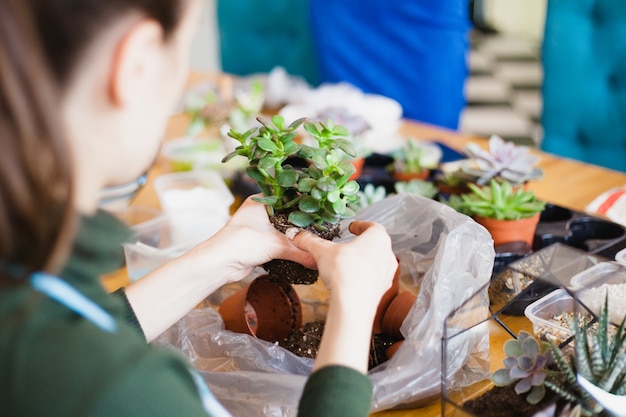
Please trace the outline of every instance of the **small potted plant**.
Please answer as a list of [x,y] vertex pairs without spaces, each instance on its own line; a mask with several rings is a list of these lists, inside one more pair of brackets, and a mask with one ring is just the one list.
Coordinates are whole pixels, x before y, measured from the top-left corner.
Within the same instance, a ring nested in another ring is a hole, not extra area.
[[485,185],[492,179],[496,179],[501,182],[505,181],[515,185],[521,185],[531,180],[541,179],[543,172],[535,166],[539,161],[539,157],[531,154],[528,147],[516,145],[515,143],[505,141],[497,135],[491,135],[488,145],[490,149],[486,150],[474,143],[467,144],[463,151],[469,158],[462,163],[457,176],[470,183],[475,183],[479,185]]
[[500,182],[492,179],[489,186],[478,186],[474,184],[468,184],[471,192],[463,194],[450,196],[447,203],[461,213],[471,216],[491,233],[495,246],[516,241],[524,241],[532,248],[537,224],[539,223],[540,214],[546,206],[545,202],[537,200],[533,192],[524,190],[520,187],[515,188],[508,182]]
[[425,179],[429,177],[431,170],[437,167],[442,157],[442,151],[437,145],[430,143],[420,141],[414,138],[408,138],[404,146],[395,152],[393,155],[394,160],[390,168],[393,176],[397,181],[409,181],[413,179]]
[[[358,201],[359,184],[350,178],[355,169],[347,155],[355,155],[346,129],[331,122],[323,123],[298,119],[287,126],[282,116],[276,114],[271,121],[261,117],[256,118],[261,125],[241,133],[231,128],[228,135],[240,144],[234,151],[223,158],[224,163],[238,155],[248,159],[247,174],[259,187],[263,195],[254,199],[265,204],[271,221],[277,230],[283,232],[292,227],[305,228],[330,241],[340,234],[339,220],[355,216],[355,212],[350,207]],[[270,275],[284,278],[294,284],[311,284],[317,280],[317,272],[290,261],[282,260],[273,260],[263,266]],[[317,147],[296,142],[297,130],[301,125],[317,141]],[[306,162],[302,168],[295,167],[287,162],[288,158],[298,157]]]
[[[491,380],[495,387],[479,397],[465,402],[462,407],[473,414],[487,417],[492,416],[511,415],[511,410],[516,409],[515,415],[522,416],[550,415],[563,417],[584,416],[596,416],[601,410],[594,404],[577,383],[570,369],[569,360],[554,343],[540,342],[529,333],[521,331],[516,338],[508,341],[504,344],[505,358],[503,362],[504,367],[492,373]],[[557,404],[552,413],[548,414],[551,404]]]
[[581,325],[576,314],[568,323],[570,328],[574,329],[574,361],[568,361],[561,357],[559,359],[560,368],[567,374],[570,380],[576,382],[607,411],[613,416],[626,416],[626,334],[625,329],[626,317],[624,317],[616,331],[612,331],[609,316],[608,292],[603,307],[596,323],[583,322]]

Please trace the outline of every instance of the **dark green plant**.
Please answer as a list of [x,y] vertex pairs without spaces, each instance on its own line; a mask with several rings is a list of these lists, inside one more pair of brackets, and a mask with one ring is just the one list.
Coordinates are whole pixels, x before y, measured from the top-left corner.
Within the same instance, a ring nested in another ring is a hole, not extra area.
[[531,404],[537,404],[542,400],[545,394],[545,387],[544,383],[547,375],[545,371],[545,367],[551,359],[551,352],[548,343],[540,343],[530,334],[523,331],[519,333],[518,338],[507,341],[504,345],[504,352],[508,355],[504,360],[505,367],[494,372],[491,378],[492,382],[498,386],[507,386],[515,384],[515,392],[519,395],[528,393],[526,400]]
[[481,187],[474,184],[468,184],[470,192],[463,194],[450,196],[448,204],[456,210],[470,216],[478,215],[484,217],[503,220],[516,220],[530,217],[544,210],[546,203],[536,199],[533,191],[525,191],[521,186],[514,189],[510,183],[491,180],[490,185]]
[[[289,222],[300,227],[312,226],[321,230],[325,229],[324,222],[335,224],[341,219],[353,217],[355,213],[349,206],[358,201],[359,186],[357,182],[349,179],[355,170],[350,159],[345,159],[345,154],[354,157],[355,153],[348,138],[348,131],[340,125],[335,126],[331,121],[324,123],[308,121],[304,118],[295,121],[286,127],[283,116],[276,115],[271,121],[261,117],[256,118],[262,125],[244,132],[238,132],[233,129],[227,134],[241,144],[224,158],[223,163],[238,155],[248,158],[247,175],[257,183],[263,195],[254,199],[267,205],[270,217],[276,213],[288,213]],[[302,124],[307,132],[314,138],[318,146],[314,147],[296,142],[297,130]],[[307,167],[297,168],[287,163],[287,158],[296,156],[307,162]]]

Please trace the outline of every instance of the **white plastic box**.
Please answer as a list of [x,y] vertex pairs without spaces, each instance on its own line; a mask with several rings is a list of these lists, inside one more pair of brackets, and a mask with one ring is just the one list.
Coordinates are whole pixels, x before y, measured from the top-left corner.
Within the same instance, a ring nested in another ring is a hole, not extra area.
[[575,305],[575,301],[567,291],[563,289],[557,289],[527,306],[524,312],[525,316],[532,322],[534,334],[541,340],[550,341],[559,344],[563,342],[574,334],[569,328],[559,325],[554,319],[555,316],[564,313],[572,313],[576,311]]

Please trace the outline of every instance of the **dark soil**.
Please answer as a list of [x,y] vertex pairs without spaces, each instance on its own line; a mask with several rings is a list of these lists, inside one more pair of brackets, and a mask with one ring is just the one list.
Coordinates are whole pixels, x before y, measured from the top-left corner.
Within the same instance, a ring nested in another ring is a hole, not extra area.
[[[298,263],[286,260],[276,259],[264,264],[263,268],[273,277],[284,279],[291,284],[302,284],[309,285],[315,283],[318,278],[318,271],[306,268]],[[323,225],[328,229],[325,231],[320,231],[311,226],[305,229],[314,233],[327,240],[332,240],[340,235],[340,228],[339,224],[329,224],[327,223]],[[289,228],[295,226],[288,222],[288,214],[278,213],[270,217],[270,220],[276,229],[283,233]]]
[[[300,330],[292,332],[287,338],[279,342],[280,345],[298,356],[310,358],[316,358],[324,327],[324,321],[313,321],[315,322],[305,323]],[[386,351],[397,339],[381,334],[377,334],[372,337],[368,369],[371,369],[376,366],[387,361]]]
[[463,405],[464,409],[471,412],[477,416],[486,417],[531,417],[536,413],[544,409],[557,400],[556,395],[547,389],[546,395],[540,403],[535,405],[530,404],[526,401],[525,396],[516,394],[514,390],[514,385],[509,386],[501,387],[496,386],[482,395],[472,400],[466,401]]

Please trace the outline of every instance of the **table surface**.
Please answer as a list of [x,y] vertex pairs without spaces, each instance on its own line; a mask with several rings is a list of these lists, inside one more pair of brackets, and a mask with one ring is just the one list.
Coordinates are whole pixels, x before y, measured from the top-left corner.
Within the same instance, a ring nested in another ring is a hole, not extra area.
[[[534,191],[539,199],[578,211],[584,211],[586,205],[603,192],[615,187],[626,185],[626,174],[545,153],[537,150],[531,151],[541,157],[539,165],[544,174],[543,179],[529,183],[529,189]],[[486,146],[486,139],[463,135],[456,132],[412,121],[405,121],[401,128],[401,133],[425,140],[436,140],[454,149],[460,150],[467,142],[474,142]],[[161,174],[172,171],[168,161],[159,158],[149,173],[148,183],[138,194],[132,204],[151,207],[160,208],[156,193],[152,185],[152,179]],[[425,417],[441,415],[441,407],[438,402],[418,409],[402,410],[385,410],[372,415],[376,417],[394,417],[419,415]],[[501,345],[511,337],[502,330],[491,327],[491,367],[500,368],[502,356]],[[173,115],[166,128],[165,140],[184,136],[189,120],[185,115]],[[107,290],[112,291],[129,283],[128,276],[124,268],[102,277],[103,284]],[[524,329],[532,332],[532,327],[525,317],[508,317],[507,325],[516,332]],[[196,75],[189,79],[191,85],[205,77]]]

